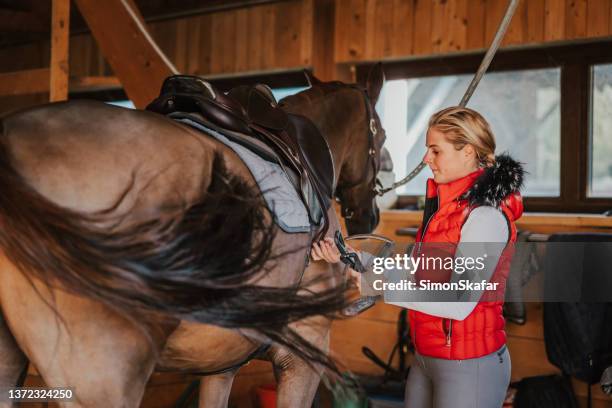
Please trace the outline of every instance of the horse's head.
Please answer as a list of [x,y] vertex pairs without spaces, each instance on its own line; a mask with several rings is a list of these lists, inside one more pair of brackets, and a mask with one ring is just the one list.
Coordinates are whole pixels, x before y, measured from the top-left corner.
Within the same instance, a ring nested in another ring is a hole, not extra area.
[[381,125],[380,120],[374,108],[384,82],[383,67],[379,64],[370,70],[366,88],[339,82],[322,82],[307,73],[310,88],[296,95],[283,99],[280,105],[286,110],[306,116],[314,122],[327,140],[333,155],[336,172],[336,181],[335,194],[341,206],[341,211],[349,234],[370,233],[379,223],[379,212],[376,202],[376,182],[381,160],[381,149],[385,139],[385,132]]

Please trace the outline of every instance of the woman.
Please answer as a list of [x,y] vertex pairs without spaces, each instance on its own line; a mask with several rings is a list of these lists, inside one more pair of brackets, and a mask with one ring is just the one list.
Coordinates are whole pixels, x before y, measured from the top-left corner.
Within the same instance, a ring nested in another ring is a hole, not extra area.
[[[523,180],[523,170],[521,165],[506,155],[495,157],[495,140],[489,125],[479,113],[467,108],[451,107],[436,113],[430,118],[426,140],[427,152],[423,160],[433,172],[433,179],[427,180],[426,201],[423,223],[417,234],[416,242],[442,242],[456,245],[457,249],[470,243],[497,243],[498,251],[490,256],[484,274],[489,278],[507,274],[510,258],[504,247],[516,239],[515,221],[522,215],[522,201],[519,193]],[[505,323],[502,313],[503,300],[485,301],[481,298],[470,302],[407,302],[395,303],[408,308],[412,340],[416,349],[415,358],[407,382],[405,406],[410,408],[477,407],[501,407],[509,384],[511,365],[506,345]],[[337,262],[336,250],[330,241],[323,241],[313,246],[313,259]]]

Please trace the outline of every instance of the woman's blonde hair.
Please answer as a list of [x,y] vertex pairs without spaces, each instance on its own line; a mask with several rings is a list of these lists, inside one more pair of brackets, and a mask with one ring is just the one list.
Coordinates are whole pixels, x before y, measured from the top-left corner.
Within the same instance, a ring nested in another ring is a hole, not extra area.
[[468,144],[474,148],[478,161],[481,166],[492,166],[495,162],[495,151],[496,145],[494,136],[488,123],[479,113],[471,109],[462,107],[449,107],[434,114],[430,119],[428,128],[434,128],[445,134],[448,141],[454,145],[458,151]]

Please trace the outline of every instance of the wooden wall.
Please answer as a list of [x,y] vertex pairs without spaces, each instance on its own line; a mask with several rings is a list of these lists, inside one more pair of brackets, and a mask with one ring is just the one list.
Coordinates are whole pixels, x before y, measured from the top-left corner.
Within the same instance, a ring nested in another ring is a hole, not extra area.
[[[328,72],[325,76],[338,76],[334,66],[371,60],[403,58],[479,50],[488,46],[505,10],[507,0],[285,0],[277,3],[224,11],[148,24],[153,37],[182,73],[204,75],[228,75],[277,71],[315,66],[315,70]],[[612,36],[612,0],[522,0],[513,19],[503,45],[514,46]],[[89,33],[71,36],[70,53],[71,76],[112,75]],[[0,50],[0,72],[48,66],[49,44],[42,42]],[[321,55],[328,55],[325,62],[319,61]]]
[[[335,59],[337,63],[428,55],[477,50],[488,47],[504,14],[508,2],[504,0],[337,0],[335,40]],[[519,4],[502,46],[534,44],[556,41],[564,41],[607,36],[612,35],[612,0],[522,0]]]

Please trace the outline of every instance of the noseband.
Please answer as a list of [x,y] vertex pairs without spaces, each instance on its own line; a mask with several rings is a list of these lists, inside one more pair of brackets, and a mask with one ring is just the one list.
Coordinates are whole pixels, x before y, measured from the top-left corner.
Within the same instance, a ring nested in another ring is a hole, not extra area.
[[376,152],[375,137],[378,132],[374,113],[374,109],[368,96],[366,91],[358,86],[354,86],[354,89],[358,90],[363,96],[368,117],[368,128],[367,132],[368,144],[368,151],[367,164],[362,174],[356,181],[340,185],[338,185],[336,189],[337,193],[336,195],[340,202],[341,206],[341,214],[346,219],[351,219],[355,213],[355,208],[345,206],[342,202],[344,191],[354,187],[364,182],[368,175],[369,166],[371,166],[373,175],[370,184],[374,195],[378,195],[378,191],[376,185],[378,182],[377,176],[378,172],[378,167],[376,161],[377,150]]

